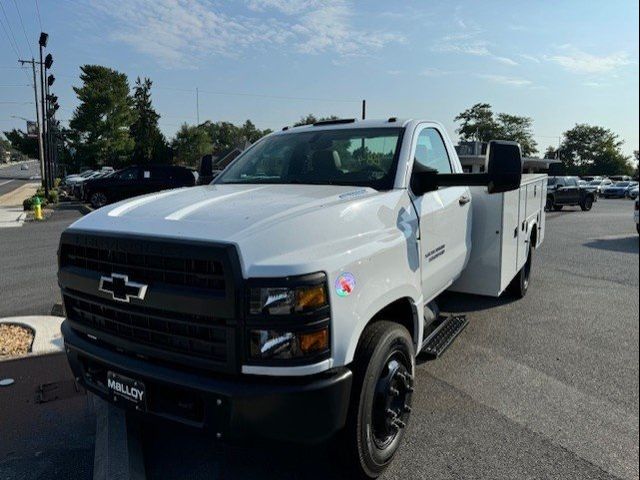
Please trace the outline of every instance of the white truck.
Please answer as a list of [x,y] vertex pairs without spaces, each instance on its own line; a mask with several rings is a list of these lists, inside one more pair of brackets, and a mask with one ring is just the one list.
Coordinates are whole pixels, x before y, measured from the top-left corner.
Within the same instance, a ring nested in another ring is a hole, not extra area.
[[283,130],[264,137],[244,152],[211,185],[160,192],[104,207],[77,221],[62,234],[59,251],[59,279],[66,316],[62,329],[69,362],[79,382],[95,394],[148,418],[163,418],[211,431],[217,438],[257,437],[298,442],[314,442],[338,438],[350,448],[348,458],[358,475],[371,479],[382,473],[398,449],[410,415],[415,378],[415,357],[422,352],[438,357],[467,323],[463,316],[439,316],[435,300],[446,289],[499,297],[505,290],[522,297],[528,289],[533,255],[544,239],[546,175],[522,175],[520,147],[513,142],[490,142],[485,174],[465,174],[445,129],[433,121],[389,119],[382,121],[336,120]]

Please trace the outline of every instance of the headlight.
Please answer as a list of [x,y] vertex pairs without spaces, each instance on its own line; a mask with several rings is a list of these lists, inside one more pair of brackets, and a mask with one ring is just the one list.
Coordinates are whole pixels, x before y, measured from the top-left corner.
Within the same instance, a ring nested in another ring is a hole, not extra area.
[[247,299],[246,334],[246,360],[251,364],[274,365],[297,365],[320,361],[330,357],[330,314],[326,275],[322,272],[295,277],[250,280]]
[[252,330],[250,333],[250,354],[252,359],[270,360],[279,359],[283,360],[301,358],[315,355],[328,351],[329,347],[329,332],[328,326],[318,330],[307,332],[285,332],[273,330]]
[[292,287],[278,287],[274,288],[264,287],[252,288],[250,299],[250,314],[255,315],[289,315],[295,313],[303,313],[323,307],[327,305],[327,297],[326,288],[324,284],[306,286]]

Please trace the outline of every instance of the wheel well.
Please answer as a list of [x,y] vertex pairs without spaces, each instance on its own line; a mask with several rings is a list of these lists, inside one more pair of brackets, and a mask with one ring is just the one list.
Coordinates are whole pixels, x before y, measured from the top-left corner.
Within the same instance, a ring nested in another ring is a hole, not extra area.
[[418,337],[418,330],[417,311],[415,305],[411,299],[407,297],[404,297],[396,300],[377,312],[371,319],[367,325],[368,326],[377,321],[384,320],[394,322],[404,326],[408,331],[415,345]]

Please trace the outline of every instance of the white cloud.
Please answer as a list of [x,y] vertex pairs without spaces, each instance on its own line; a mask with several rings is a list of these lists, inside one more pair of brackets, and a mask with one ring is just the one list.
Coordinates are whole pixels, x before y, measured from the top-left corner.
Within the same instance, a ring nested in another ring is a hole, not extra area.
[[506,65],[513,66],[519,65],[517,62],[510,58],[498,55],[492,52],[490,43],[484,39],[478,38],[482,31],[474,28],[470,31],[448,35],[444,37],[431,48],[432,51],[442,53],[452,53],[483,57],[487,57]]
[[498,56],[493,56],[493,59],[497,61],[506,65],[512,66],[516,66],[520,64],[510,58],[506,57]]
[[564,45],[560,47],[560,54],[544,57],[548,60],[559,65],[568,71],[579,74],[600,74],[612,72],[619,68],[632,63],[627,53],[623,52],[619,52],[601,56],[590,54],[570,45]]
[[541,59],[533,55],[527,54],[520,54],[519,56],[524,59],[534,63],[541,63]]
[[526,79],[515,77],[511,77],[499,75],[487,74],[478,74],[477,76],[490,82],[508,86],[514,86],[518,87],[531,86],[532,82]]
[[324,52],[334,52],[341,56],[366,55],[392,42],[402,42],[405,38],[398,33],[373,31],[355,28],[352,24],[351,4],[344,0],[337,0],[329,4],[320,0],[246,0],[246,15],[225,13],[212,2],[205,0],[132,0],[119,4],[115,9],[111,0],[92,0],[92,5],[98,12],[111,18],[115,23],[108,38],[127,44],[140,53],[154,57],[161,64],[168,67],[187,67],[214,55],[227,56],[237,56],[250,49],[257,50],[285,45],[297,52],[309,54]]

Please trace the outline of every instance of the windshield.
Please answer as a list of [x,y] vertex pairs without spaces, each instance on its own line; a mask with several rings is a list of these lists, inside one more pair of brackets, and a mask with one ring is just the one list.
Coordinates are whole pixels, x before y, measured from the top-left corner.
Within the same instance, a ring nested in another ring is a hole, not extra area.
[[602,182],[602,180],[591,180],[593,181],[589,182],[589,185],[594,185],[596,186],[601,184]]
[[550,177],[548,180],[548,185],[551,186],[555,185],[557,182],[557,178],[555,177]]
[[346,129],[307,131],[267,137],[258,143],[244,154],[215,180],[215,184],[312,184],[362,186],[383,190],[392,189],[402,128],[378,128],[376,129]]

